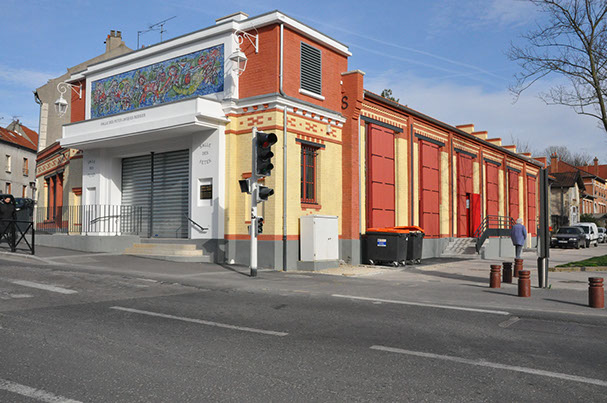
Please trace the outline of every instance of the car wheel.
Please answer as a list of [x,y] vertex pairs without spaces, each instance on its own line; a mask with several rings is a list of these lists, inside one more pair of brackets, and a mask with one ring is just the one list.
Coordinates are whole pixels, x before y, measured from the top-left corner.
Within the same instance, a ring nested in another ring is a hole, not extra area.
[[596,241],[594,245],[596,247],[598,247],[598,241]]

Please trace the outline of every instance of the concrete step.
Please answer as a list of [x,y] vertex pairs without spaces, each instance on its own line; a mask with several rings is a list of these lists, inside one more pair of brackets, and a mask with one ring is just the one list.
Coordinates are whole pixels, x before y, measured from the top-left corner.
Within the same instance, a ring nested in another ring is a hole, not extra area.
[[441,257],[469,257],[473,258],[479,254],[476,251],[476,238],[455,238],[450,241],[445,249],[441,255]]
[[177,262],[211,262],[210,257],[209,256],[205,256],[202,250],[196,249],[196,245],[184,243],[175,244],[163,243],[138,243],[127,249],[122,253],[127,255]]

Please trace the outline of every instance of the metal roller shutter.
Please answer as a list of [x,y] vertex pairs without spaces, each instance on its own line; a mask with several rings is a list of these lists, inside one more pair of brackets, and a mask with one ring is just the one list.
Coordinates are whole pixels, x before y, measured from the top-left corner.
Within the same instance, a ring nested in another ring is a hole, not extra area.
[[[189,150],[182,150],[173,152],[152,154],[148,155],[122,159],[122,209],[141,207],[142,217],[140,235],[164,238],[188,238],[188,223],[186,218],[189,213]],[[128,226],[134,226],[132,220],[122,219],[123,232],[128,232]]]
[[152,207],[152,236],[163,238],[188,238],[188,224],[187,217],[189,213],[189,149],[175,152],[154,154],[154,181],[152,189],[153,202]]
[[[125,158],[122,161],[122,189],[121,208],[128,214],[124,214],[121,223],[121,232],[125,233],[138,232],[132,230],[139,228],[141,236],[149,236],[149,219],[151,196],[151,155],[137,156],[139,157]],[[128,213],[135,211],[142,213],[135,216]]]

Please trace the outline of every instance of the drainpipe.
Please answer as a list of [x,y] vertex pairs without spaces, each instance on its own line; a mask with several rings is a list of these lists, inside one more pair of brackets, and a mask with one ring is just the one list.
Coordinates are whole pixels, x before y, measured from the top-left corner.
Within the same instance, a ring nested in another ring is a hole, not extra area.
[[410,225],[413,225],[414,221],[414,186],[415,182],[414,171],[414,143],[413,145],[414,132],[413,123],[410,119],[410,168],[411,176],[410,191],[411,209],[410,220]]
[[[283,257],[283,271],[287,271],[287,193],[287,116],[288,108],[285,104],[283,114],[283,190]],[[285,97],[285,94],[283,90],[283,66],[284,44],[284,24],[281,23],[280,28],[280,51],[279,74],[279,92],[281,96]]]
[[361,242],[362,229],[362,222],[363,212],[362,208],[363,202],[363,196],[361,192],[362,186],[362,181],[365,179],[366,171],[364,176],[361,172],[361,159],[360,139],[361,137],[360,128],[361,121],[359,113],[358,121],[357,134],[357,138],[358,144],[357,146],[359,155],[358,158],[358,166],[359,182],[358,186],[359,196],[359,242]]

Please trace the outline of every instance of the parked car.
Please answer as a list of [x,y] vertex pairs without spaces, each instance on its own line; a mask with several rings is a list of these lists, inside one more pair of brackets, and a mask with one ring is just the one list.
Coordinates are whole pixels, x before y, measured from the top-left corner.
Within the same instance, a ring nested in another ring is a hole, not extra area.
[[598,227],[599,235],[599,242],[602,243],[606,243],[607,241],[607,229],[604,227]]
[[598,241],[599,237],[598,232],[598,228],[595,223],[587,222],[581,222],[574,225],[574,226],[582,228],[585,234],[586,238],[586,247],[589,247],[592,243],[596,247],[598,247]]
[[586,237],[582,227],[572,226],[570,227],[562,227],[552,236],[551,241],[551,247],[567,248],[571,247],[572,248],[578,249],[586,246]]

